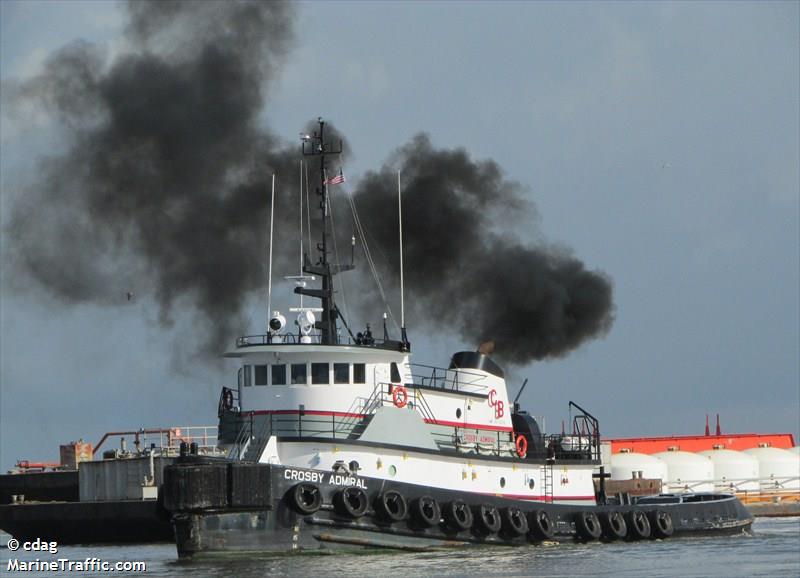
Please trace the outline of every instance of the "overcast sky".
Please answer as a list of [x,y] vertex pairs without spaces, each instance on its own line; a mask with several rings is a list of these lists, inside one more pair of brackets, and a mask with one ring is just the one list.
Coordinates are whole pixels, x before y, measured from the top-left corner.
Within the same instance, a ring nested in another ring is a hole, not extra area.
[[[418,131],[427,131],[436,147],[465,147],[475,159],[495,159],[508,178],[523,183],[537,213],[513,233],[570,247],[589,268],[602,270],[613,280],[617,319],[606,337],[589,342],[565,358],[512,369],[509,388],[513,396],[524,378],[531,379],[521,401],[533,414],[546,416],[549,430],[559,429],[572,399],[599,417],[605,436],[628,436],[702,433],[706,413],[721,413],[724,432],[800,432],[800,15],[798,2],[554,3],[454,3],[321,2],[300,4],[293,46],[262,116],[274,132],[288,140],[294,138],[309,119],[321,115],[345,132],[351,145],[348,181],[377,166]],[[173,328],[160,326],[155,301],[146,294],[119,304],[67,306],[40,290],[13,291],[4,259],[0,343],[0,468],[7,469],[18,459],[58,459],[58,444],[81,437],[95,443],[105,431],[167,426],[214,425],[219,386],[234,384],[233,368],[213,369],[191,358],[196,329],[190,315],[177,314]],[[5,2],[0,3],[2,85],[37,74],[50,52],[81,38],[115,54],[123,45],[124,6],[109,2]],[[40,158],[64,152],[54,121],[37,109],[11,112],[4,97],[1,140],[3,222],[24,185],[34,180]],[[444,327],[433,330],[410,327],[416,362],[445,365],[451,352],[475,347]],[[246,335],[263,327],[263,306],[254,299]]]

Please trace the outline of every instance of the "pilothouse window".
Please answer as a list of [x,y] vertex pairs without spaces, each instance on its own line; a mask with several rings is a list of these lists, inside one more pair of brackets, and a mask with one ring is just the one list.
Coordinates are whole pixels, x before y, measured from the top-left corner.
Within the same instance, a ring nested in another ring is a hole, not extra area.
[[312,384],[329,384],[329,363],[311,363],[312,377]]
[[244,386],[249,388],[252,384],[251,379],[251,368],[252,366],[247,365],[243,367],[244,372]]
[[286,385],[286,367],[283,363],[278,365],[272,365],[271,368],[272,385]]
[[349,368],[349,364],[345,363],[334,363],[334,384],[348,384],[350,381]]
[[307,384],[307,368],[306,364],[291,364],[291,384]]
[[353,382],[356,384],[365,384],[365,364],[361,363],[353,363]]
[[256,365],[255,368],[254,385],[259,386],[264,386],[268,385],[268,365]]

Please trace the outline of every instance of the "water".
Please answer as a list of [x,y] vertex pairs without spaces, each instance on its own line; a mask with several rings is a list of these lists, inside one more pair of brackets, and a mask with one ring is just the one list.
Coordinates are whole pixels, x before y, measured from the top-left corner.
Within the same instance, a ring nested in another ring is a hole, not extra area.
[[172,545],[118,546],[61,546],[56,555],[21,552],[11,553],[5,547],[8,536],[3,536],[0,557],[2,575],[49,576],[109,576],[107,572],[7,572],[9,556],[21,560],[55,560],[66,558],[76,561],[94,557],[109,562],[139,560],[147,562],[147,573],[116,573],[122,575],[179,577],[186,576],[228,576],[240,578],[272,576],[321,577],[370,577],[411,576],[418,578],[429,576],[530,577],[580,577],[587,576],[696,578],[715,577],[800,577],[800,517],[788,518],[757,518],[752,536],[683,539],[607,544],[564,544],[511,548],[487,547],[423,553],[390,553],[386,552],[288,555],[267,557],[229,556],[199,561],[179,561]]

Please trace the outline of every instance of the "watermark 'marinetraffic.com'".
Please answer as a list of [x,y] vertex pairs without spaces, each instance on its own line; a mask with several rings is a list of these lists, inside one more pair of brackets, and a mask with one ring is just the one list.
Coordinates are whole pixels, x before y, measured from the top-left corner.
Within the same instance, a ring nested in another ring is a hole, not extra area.
[[[109,562],[95,557],[78,560],[67,558],[43,559],[22,559],[9,557],[4,569],[8,572],[75,572],[112,573],[117,572],[132,573],[147,572],[146,561],[125,561]],[[28,552],[37,552],[54,555],[58,553],[58,542],[38,540],[21,542],[15,538],[10,538],[7,543],[8,551],[12,553],[21,550]]]

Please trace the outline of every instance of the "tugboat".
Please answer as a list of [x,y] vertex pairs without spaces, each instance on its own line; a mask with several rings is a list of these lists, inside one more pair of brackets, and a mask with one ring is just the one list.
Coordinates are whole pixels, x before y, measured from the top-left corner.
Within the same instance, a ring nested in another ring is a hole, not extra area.
[[[382,548],[415,549],[483,543],[517,545],[553,540],[635,540],[703,533],[743,533],[750,528],[753,519],[735,496],[726,494],[663,495],[634,501],[624,496],[605,496],[598,420],[574,402],[568,402],[572,420],[570,433],[545,434],[543,424],[510,398],[503,369],[492,359],[493,345],[485,342],[475,351],[458,351],[443,368],[413,364],[403,313],[400,339],[391,339],[385,326],[381,340],[369,328],[354,335],[335,302],[333,276],[353,267],[329,262],[329,185],[343,180],[328,177],[326,155],[339,154],[342,146],[325,141],[325,123],[320,119],[314,135],[303,137],[303,154],[319,157],[320,179],[321,238],[315,263],[305,253],[294,293],[322,301],[319,308],[297,307],[297,331],[288,331],[285,316],[272,312],[266,334],[240,337],[227,357],[240,360],[236,387],[223,387],[219,399],[219,439],[227,458],[200,456],[183,446],[179,460],[164,470],[163,501],[171,516],[179,557],[228,552],[286,552],[332,548]],[[345,341],[339,333],[339,321],[350,335]],[[319,277],[321,288],[306,286]]]

